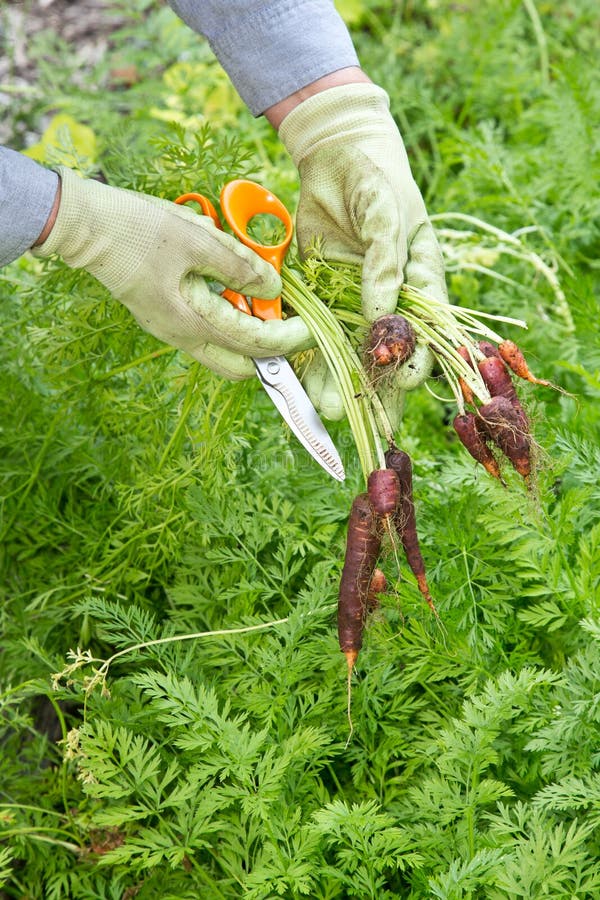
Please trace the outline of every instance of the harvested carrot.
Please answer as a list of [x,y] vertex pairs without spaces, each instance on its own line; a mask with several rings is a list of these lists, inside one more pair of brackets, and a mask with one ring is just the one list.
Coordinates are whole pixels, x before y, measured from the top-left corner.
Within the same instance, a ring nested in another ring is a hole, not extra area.
[[362,645],[362,638],[370,585],[381,547],[382,529],[380,521],[372,506],[367,493],[361,493],[354,499],[349,520],[345,558],[340,585],[338,605],[338,634],[340,648],[346,657],[349,676],[355,663]]
[[416,343],[416,336],[413,327],[402,315],[391,314],[380,317],[372,325],[367,340],[366,351],[373,365],[377,366],[398,365],[409,359],[414,354]]
[[518,399],[510,374],[504,363],[499,356],[491,356],[481,360],[478,364],[478,368],[484,382],[492,397],[500,396],[504,397],[512,402]]
[[[467,404],[474,405],[474,395],[472,390],[462,376],[459,376],[458,380],[464,400]],[[461,346],[457,348],[458,352],[468,365],[473,369],[473,365],[471,357],[466,347]]]
[[400,501],[400,485],[397,473],[391,468],[379,469],[372,471],[368,478],[367,487],[369,499],[376,514],[383,518],[393,513],[396,509]]
[[532,383],[544,386],[554,386],[548,380],[536,378],[531,372],[525,359],[524,355],[518,346],[512,340],[505,340],[499,345],[498,350],[501,357],[517,376]]
[[486,404],[480,407],[479,412],[482,424],[488,434],[510,461],[518,473],[527,479],[531,473],[531,442],[529,430],[526,420],[524,421],[520,412],[509,399],[503,396],[495,396]]
[[461,442],[476,461],[482,464],[488,473],[502,482],[499,465],[486,440],[486,436],[481,426],[480,419],[472,412],[468,412],[462,415],[457,415],[453,422],[453,426]]
[[529,428],[528,418],[516,392],[510,373],[500,356],[490,356],[479,362],[478,367],[484,383],[488,389],[492,398],[503,397],[511,404],[520,421],[521,430],[528,432]]
[[417,581],[419,589],[432,611],[437,614],[428,586],[424,561],[420,550],[413,499],[412,480],[412,465],[409,455],[393,446],[385,453],[386,465],[394,470],[398,476],[400,487],[400,503],[393,515],[393,522],[404,549],[407,562]]
[[371,613],[380,606],[379,595],[385,593],[387,589],[387,578],[380,568],[375,568],[370,582],[369,587],[366,604],[367,612]]

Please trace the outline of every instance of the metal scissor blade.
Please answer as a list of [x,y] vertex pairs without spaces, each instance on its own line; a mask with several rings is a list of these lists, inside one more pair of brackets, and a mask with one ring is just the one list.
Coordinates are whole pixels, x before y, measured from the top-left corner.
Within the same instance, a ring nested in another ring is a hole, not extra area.
[[336,479],[342,482],[345,478],[345,471],[339,454],[319,416],[286,358],[281,356],[253,360],[260,380],[278,410],[300,442],[323,468]]

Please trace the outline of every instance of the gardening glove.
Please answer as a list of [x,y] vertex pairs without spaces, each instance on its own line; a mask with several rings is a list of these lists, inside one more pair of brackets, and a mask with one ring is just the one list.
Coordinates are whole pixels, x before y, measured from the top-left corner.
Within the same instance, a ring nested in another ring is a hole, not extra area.
[[[296,106],[283,120],[278,132],[300,173],[301,189],[296,228],[300,253],[306,254],[316,239],[322,239],[324,256],[333,260],[358,263],[362,266],[362,312],[369,322],[396,310],[400,286],[406,282],[441,300],[447,300],[442,256],[420,192],[413,178],[403,142],[389,110],[389,97],[380,87],[367,83],[353,83],[330,88],[314,95]],[[306,383],[314,402],[342,415],[340,401],[334,404],[331,379],[319,380],[323,370],[316,357],[314,379],[308,371]],[[408,381],[414,388],[430,374],[433,359],[428,353],[429,360],[420,360]],[[398,394],[403,378],[400,367],[397,378],[388,387],[388,393]]]
[[167,201],[82,178],[69,169],[59,168],[63,192],[57,217],[48,238],[32,252],[37,256],[60,255],[69,267],[86,269],[129,309],[142,328],[161,340],[184,351],[219,374],[233,380],[256,376],[251,357],[286,355],[312,346],[314,341],[300,317],[265,322],[235,310],[209,283],[206,278],[253,296],[272,298],[281,292],[280,278],[273,267],[232,237],[219,230],[209,218]]

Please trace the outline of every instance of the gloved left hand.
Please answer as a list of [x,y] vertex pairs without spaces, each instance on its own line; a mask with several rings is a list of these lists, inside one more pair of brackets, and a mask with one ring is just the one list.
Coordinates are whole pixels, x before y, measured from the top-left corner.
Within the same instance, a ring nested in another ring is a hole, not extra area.
[[310,332],[300,317],[265,322],[236,310],[210,286],[210,279],[248,295],[275,298],[281,291],[281,280],[273,267],[233,237],[217,229],[211,219],[174,203],[81,178],[69,169],[61,168],[62,195],[57,216],[48,238],[32,251],[41,258],[58,253],[70,267],[86,269],[130,310],[142,328],[163,341],[186,352],[216,372],[232,380],[254,377],[256,372],[251,358],[293,353],[315,345]]

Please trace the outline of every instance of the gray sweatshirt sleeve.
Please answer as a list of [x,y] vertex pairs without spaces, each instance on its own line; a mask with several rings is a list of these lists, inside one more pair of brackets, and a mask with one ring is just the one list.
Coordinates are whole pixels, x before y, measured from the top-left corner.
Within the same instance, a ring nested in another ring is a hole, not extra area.
[[241,97],[254,115],[260,115],[264,110],[317,79],[340,69],[360,65],[346,26],[334,7],[333,0],[168,0],[171,7],[192,29],[206,36],[213,51]]
[[17,258],[30,248],[40,235],[50,214],[58,186],[58,175],[21,154],[4,147],[0,147],[0,266],[3,266]]

